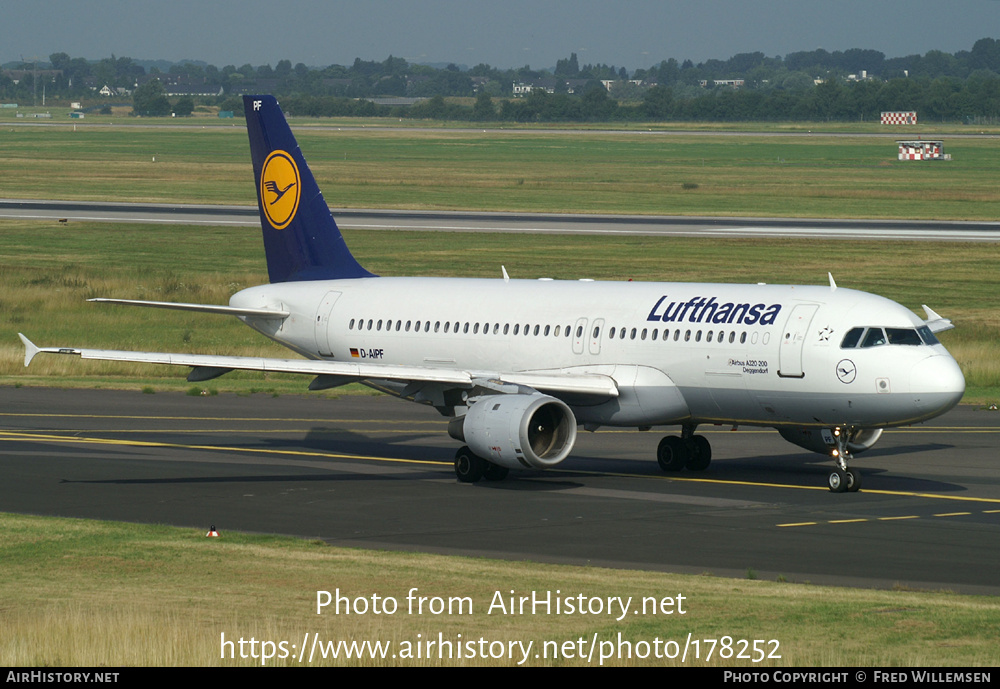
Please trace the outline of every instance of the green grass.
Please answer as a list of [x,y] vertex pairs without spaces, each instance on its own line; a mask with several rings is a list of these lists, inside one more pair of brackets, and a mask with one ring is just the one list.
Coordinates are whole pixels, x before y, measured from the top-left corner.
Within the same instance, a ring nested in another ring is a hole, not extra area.
[[[916,218],[987,220],[1000,219],[1000,139],[950,139],[945,146],[955,160],[935,163],[898,162],[893,137],[809,137],[653,135],[634,132],[580,134],[571,132],[345,129],[302,127],[297,136],[328,202],[335,206],[428,209],[791,217]],[[0,184],[8,197],[253,205],[255,201],[243,126],[185,126],[160,129],[133,127],[5,127],[0,123]]]
[[[287,538],[222,532],[221,539],[205,539],[205,530],[0,514],[0,600],[0,664],[7,666],[144,666],[259,665],[261,661],[221,659],[221,639],[300,643],[306,631],[325,640],[392,641],[396,651],[406,641],[438,638],[533,642],[535,649],[545,642],[597,638],[599,642],[644,642],[715,638],[778,639],[781,658],[758,663],[715,656],[709,663],[687,659],[686,666],[794,667],[819,666],[995,666],[1000,658],[995,642],[1000,630],[1000,599],[937,592],[845,590],[794,583],[602,569],[419,554],[361,551]],[[620,622],[605,615],[487,615],[496,593],[526,595],[558,589],[563,596],[633,596],[633,610],[642,598],[684,595],[685,614],[631,614]],[[316,613],[317,591],[336,591],[350,598],[393,597],[400,605],[394,615]],[[473,614],[407,614],[406,595],[414,587],[420,596],[469,597]],[[508,660],[387,660],[313,661],[312,665],[514,665]],[[612,665],[683,665],[679,660],[609,660]],[[588,665],[580,659],[530,659],[527,665]],[[273,659],[268,665],[295,665],[291,659]]]

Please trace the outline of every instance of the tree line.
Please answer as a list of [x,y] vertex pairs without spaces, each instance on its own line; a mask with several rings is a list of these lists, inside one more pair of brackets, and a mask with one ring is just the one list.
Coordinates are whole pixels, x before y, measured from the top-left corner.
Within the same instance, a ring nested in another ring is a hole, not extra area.
[[[1000,41],[983,37],[968,50],[951,54],[932,50],[923,55],[889,58],[877,50],[807,51],[770,58],[759,52],[734,55],[726,60],[708,60],[700,64],[672,59],[631,71],[622,66],[579,63],[576,53],[557,61],[554,70],[497,69],[483,63],[467,69],[452,64],[442,67],[412,64],[399,57],[314,68],[281,59],[276,65],[218,67],[191,61],[168,65],[112,56],[95,62],[59,53],[51,55],[48,64],[6,64],[4,70],[20,70],[17,84],[7,71],[0,79],[0,100],[27,100],[38,92],[35,75],[44,80],[49,97],[89,98],[102,85],[129,91],[137,114],[186,114],[197,102],[240,111],[240,93],[267,92],[277,95],[288,113],[301,116],[350,116],[426,118],[477,121],[539,122],[636,120],[649,121],[875,120],[884,110],[917,110],[921,121],[976,121],[1000,117]],[[224,95],[168,99],[164,82],[178,88],[220,89]],[[404,96],[424,99],[407,107],[381,105],[369,99]],[[524,97],[513,98],[513,84],[537,85]]]

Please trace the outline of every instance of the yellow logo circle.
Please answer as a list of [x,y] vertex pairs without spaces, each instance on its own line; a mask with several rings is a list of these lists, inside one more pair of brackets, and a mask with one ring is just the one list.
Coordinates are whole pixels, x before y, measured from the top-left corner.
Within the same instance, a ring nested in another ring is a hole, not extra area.
[[263,210],[270,224],[277,230],[283,230],[294,218],[300,201],[300,177],[298,169],[291,155],[280,149],[271,153],[264,162],[261,177],[260,197]]

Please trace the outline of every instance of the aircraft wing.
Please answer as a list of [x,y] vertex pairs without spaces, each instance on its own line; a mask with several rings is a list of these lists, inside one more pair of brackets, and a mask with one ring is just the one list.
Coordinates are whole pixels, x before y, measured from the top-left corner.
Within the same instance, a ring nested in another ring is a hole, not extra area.
[[580,394],[604,397],[618,397],[618,387],[611,377],[599,374],[578,374],[554,372],[538,373],[527,372],[506,374],[486,371],[471,371],[431,367],[304,359],[289,359],[93,349],[70,347],[39,347],[19,332],[19,336],[25,347],[25,368],[38,353],[76,355],[83,359],[174,365],[193,367],[190,381],[205,380],[232,370],[248,370],[290,373],[331,377],[341,383],[366,380],[386,380],[416,383],[434,383],[463,388],[472,388],[478,380],[489,379],[531,387],[543,392]]
[[251,317],[267,319],[282,319],[289,316],[290,312],[279,310],[245,308],[217,305],[137,300],[102,298],[90,298],[89,302],[105,303],[189,311]]

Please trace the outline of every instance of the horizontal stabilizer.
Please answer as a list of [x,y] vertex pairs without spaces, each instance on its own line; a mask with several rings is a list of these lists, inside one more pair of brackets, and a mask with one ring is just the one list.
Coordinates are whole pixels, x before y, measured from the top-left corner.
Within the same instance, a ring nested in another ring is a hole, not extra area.
[[289,312],[275,309],[264,309],[242,308],[218,305],[136,300],[102,298],[87,299],[92,302],[168,309],[221,314],[256,318],[261,319],[282,319],[290,316]]

